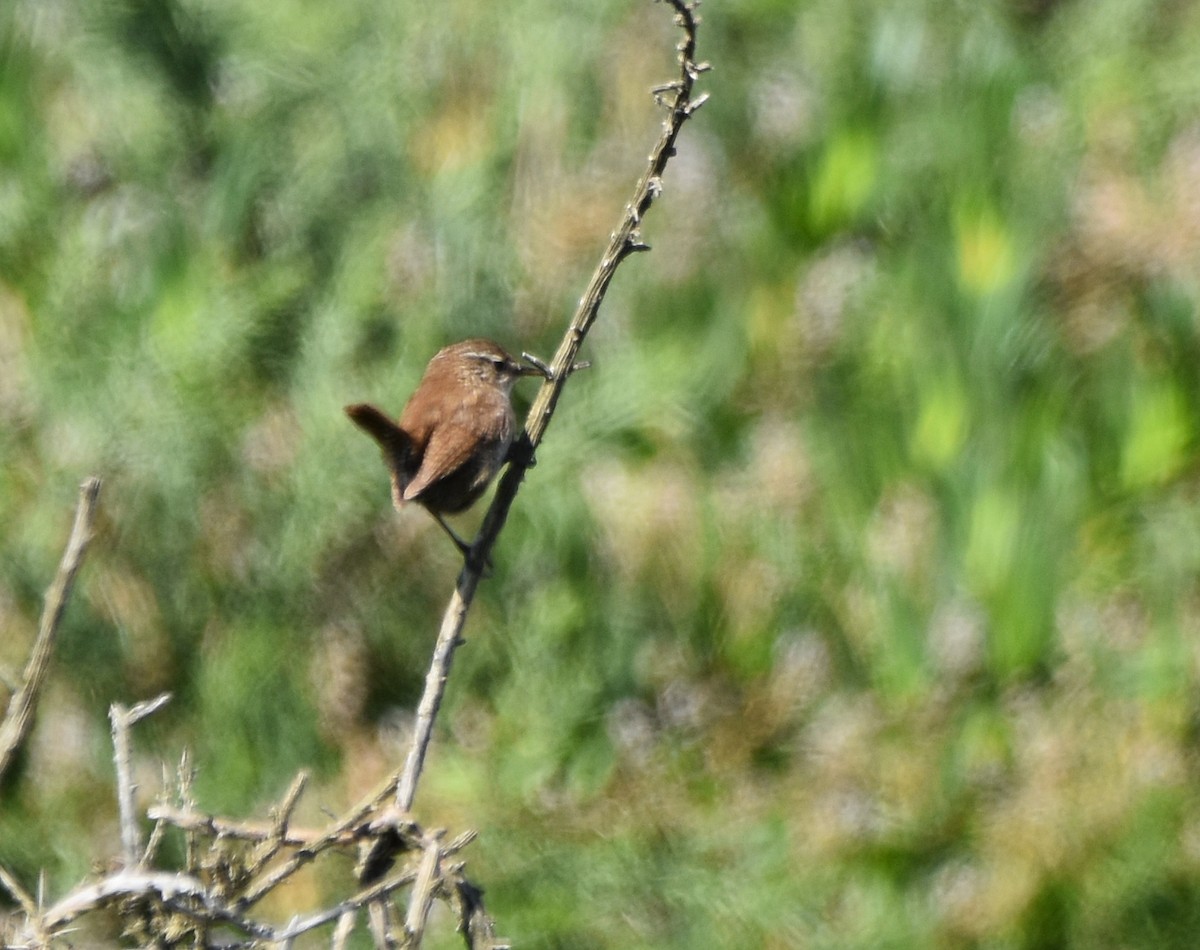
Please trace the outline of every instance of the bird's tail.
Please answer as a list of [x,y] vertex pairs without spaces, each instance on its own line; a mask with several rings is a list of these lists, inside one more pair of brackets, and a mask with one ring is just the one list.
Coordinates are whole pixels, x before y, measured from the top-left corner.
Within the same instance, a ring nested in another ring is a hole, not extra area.
[[382,451],[391,475],[393,502],[398,509],[404,503],[403,492],[408,480],[407,473],[411,441],[407,433],[379,409],[371,404],[354,404],[345,407],[345,412],[353,422],[376,441]]
[[352,421],[375,440],[380,447],[389,453],[393,452],[402,453],[408,450],[409,437],[399,426],[375,406],[363,403],[346,406],[345,411]]

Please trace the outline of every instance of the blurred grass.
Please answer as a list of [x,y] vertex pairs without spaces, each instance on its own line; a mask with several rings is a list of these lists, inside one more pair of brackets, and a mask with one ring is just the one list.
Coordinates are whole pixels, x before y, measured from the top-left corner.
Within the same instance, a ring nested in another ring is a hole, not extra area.
[[[469,627],[418,806],[427,824],[483,830],[468,859],[506,936],[529,947],[1192,947],[1200,913],[1196,722],[1200,523],[1197,511],[1200,9],[1145,1],[994,0],[973,4],[746,0],[705,5],[700,48],[713,98],[687,128],[644,236],[656,249],[622,268],[587,349],[595,367],[575,378],[506,531]],[[456,558],[422,514],[395,516],[375,453],[340,417],[343,403],[371,398],[397,411],[430,354],[445,341],[476,334],[549,354],[632,185],[660,120],[645,90],[669,76],[674,35],[664,9],[645,3],[409,4],[138,0],[102,5],[17,0],[0,9],[0,667],[20,669],[84,473],[106,478],[104,516],[22,770],[0,793],[0,861],[29,883],[43,866],[60,889],[117,850],[105,708],[172,688],[178,699],[138,735],[147,796],[185,744],[195,751],[202,802],[236,814],[263,811],[301,766],[317,769],[313,807],[338,808],[366,790],[397,761]]]

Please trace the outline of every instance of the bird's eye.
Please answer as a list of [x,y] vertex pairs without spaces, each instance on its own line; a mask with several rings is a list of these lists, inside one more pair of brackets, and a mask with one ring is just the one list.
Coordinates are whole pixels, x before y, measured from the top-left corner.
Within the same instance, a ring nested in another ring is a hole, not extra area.
[[506,368],[507,362],[504,358],[495,357],[491,359],[492,366],[498,371],[502,371]]

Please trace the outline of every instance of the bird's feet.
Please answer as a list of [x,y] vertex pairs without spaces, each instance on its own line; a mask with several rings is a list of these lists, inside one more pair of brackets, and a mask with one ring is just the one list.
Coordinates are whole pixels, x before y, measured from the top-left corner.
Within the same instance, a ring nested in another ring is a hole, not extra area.
[[510,444],[505,461],[515,463],[527,469],[536,467],[535,449],[527,433],[522,432],[520,436]]
[[480,577],[485,579],[491,577],[493,573],[493,566],[489,556],[480,557],[480,552],[477,551],[477,546],[474,545],[467,548],[464,552],[465,564],[467,568],[477,573]]
[[489,557],[480,558],[477,549],[477,544],[469,544],[460,537],[449,525],[438,512],[430,512],[463,556],[467,567],[477,572],[482,578],[490,577],[492,572],[492,565]]

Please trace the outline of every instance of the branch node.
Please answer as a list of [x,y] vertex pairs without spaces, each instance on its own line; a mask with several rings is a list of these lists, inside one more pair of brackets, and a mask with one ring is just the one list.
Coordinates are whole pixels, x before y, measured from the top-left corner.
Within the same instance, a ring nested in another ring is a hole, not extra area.
[[540,372],[545,380],[549,381],[553,381],[554,377],[553,373],[549,365],[542,359],[528,352],[522,352],[522,359]]
[[638,232],[634,231],[628,237],[622,248],[622,256],[634,253],[648,251],[652,248],[642,241]]

